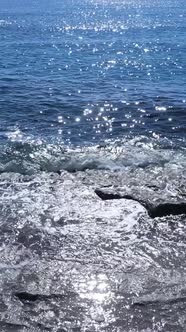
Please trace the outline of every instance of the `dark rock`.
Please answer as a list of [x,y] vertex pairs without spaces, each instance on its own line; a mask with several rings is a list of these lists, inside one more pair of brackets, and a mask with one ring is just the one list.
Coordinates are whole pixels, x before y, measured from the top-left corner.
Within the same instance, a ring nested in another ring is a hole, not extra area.
[[27,332],[29,330],[27,330],[29,326],[22,324],[8,322],[1,320],[0,323],[0,330],[2,331],[6,330],[4,331],[12,332],[10,331],[14,332],[18,332],[25,331],[25,328]]
[[103,200],[107,200],[120,199],[124,199],[135,200],[132,196],[128,195],[124,195],[122,196],[116,193],[112,193],[101,191],[103,190],[96,189],[95,192],[98,196],[99,197]]
[[111,190],[112,191],[107,191],[107,189],[103,188],[105,189],[96,189],[95,192],[99,198],[100,197],[103,200],[111,200],[124,199],[133,200],[139,203],[146,208],[146,209],[148,213],[151,218],[162,217],[170,215],[177,215],[186,214],[186,202],[177,202],[173,203],[171,202],[163,203],[159,203],[155,201],[149,202],[148,200],[146,201],[142,198],[137,198],[137,197],[122,193],[118,193]]
[[149,216],[153,218],[157,217],[161,217],[171,215],[177,215],[186,214],[186,203],[182,202],[184,203],[178,203],[172,204],[174,203],[168,203],[157,205],[158,206],[148,210]]
[[40,296],[41,295],[36,294],[32,294],[27,292],[18,292],[14,294],[19,300],[24,302],[25,301],[34,302],[38,300],[39,300]]
[[145,300],[140,299],[133,302],[132,306],[137,307],[137,306],[141,307],[148,306],[157,306],[166,305],[164,304],[172,305],[178,303],[185,303],[186,301],[186,296],[181,296],[179,297],[174,297],[166,299],[167,298],[163,299]]
[[55,299],[62,299],[62,300],[67,296],[75,297],[77,295],[73,292],[67,292],[69,293],[65,295],[63,294],[37,294],[31,293],[24,291],[26,292],[15,292],[14,295],[16,297],[22,302],[30,302],[43,301]]

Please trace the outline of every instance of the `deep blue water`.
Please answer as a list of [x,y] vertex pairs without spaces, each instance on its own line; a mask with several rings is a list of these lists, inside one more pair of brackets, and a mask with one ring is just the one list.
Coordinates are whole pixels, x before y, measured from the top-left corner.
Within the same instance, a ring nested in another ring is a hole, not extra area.
[[89,145],[107,140],[124,139],[128,137],[145,136],[158,140],[164,138],[184,144],[186,118],[186,1],[115,1],[100,0],[96,2],[89,0],[64,0],[34,0],[0,0],[0,139],[3,144],[10,141],[44,142],[79,145]]

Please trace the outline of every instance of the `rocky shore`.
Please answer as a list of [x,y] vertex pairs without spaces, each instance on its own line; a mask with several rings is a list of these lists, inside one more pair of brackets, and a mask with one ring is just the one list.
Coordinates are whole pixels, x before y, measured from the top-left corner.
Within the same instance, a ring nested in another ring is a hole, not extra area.
[[186,206],[186,176],[184,170],[178,172],[176,168],[167,169],[155,167],[151,169],[137,168],[133,170],[129,168],[124,171],[89,170],[71,173],[64,171],[56,173],[42,173],[29,176],[12,173],[3,173],[0,177],[1,198],[0,233],[0,289],[0,331],[27,331],[84,332],[103,331],[107,332],[152,331],[184,331],[186,327]]

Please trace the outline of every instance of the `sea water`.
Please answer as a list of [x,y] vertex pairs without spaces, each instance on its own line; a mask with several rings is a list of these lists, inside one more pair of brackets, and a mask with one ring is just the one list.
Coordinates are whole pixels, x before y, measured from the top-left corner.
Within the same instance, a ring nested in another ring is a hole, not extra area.
[[103,331],[107,332],[152,331],[184,331],[186,327],[185,287],[186,275],[185,255],[186,131],[186,2],[182,0],[76,0],[0,0],[0,231],[0,276],[0,326],[2,331]]

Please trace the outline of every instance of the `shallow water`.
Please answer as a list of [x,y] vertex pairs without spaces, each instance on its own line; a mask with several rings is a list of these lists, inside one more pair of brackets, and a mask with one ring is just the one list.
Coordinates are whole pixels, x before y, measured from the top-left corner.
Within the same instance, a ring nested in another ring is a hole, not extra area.
[[185,1],[100,1],[81,0],[75,1],[39,1],[23,0],[16,3],[12,0],[0,0],[0,41],[1,45],[0,98],[0,288],[0,331],[117,332],[184,331],[186,327],[186,267],[185,263],[186,179],[186,142],[185,138],[186,116],[185,74],[186,70],[186,8]]

